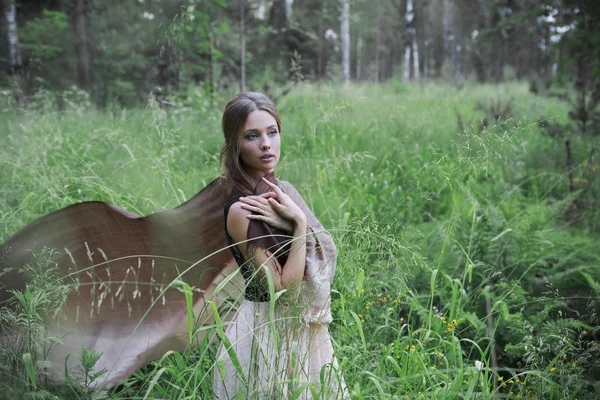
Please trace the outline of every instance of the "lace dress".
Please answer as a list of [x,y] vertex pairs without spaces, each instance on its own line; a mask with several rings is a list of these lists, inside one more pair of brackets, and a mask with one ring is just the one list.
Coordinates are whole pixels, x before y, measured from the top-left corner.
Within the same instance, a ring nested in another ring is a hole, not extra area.
[[[301,304],[290,304],[283,296],[275,301],[271,317],[271,304],[264,274],[255,272],[252,264],[246,263],[239,249],[225,227],[226,236],[232,252],[246,283],[245,297],[225,333],[231,344],[229,350],[222,342],[217,354],[214,372],[214,389],[215,399],[286,399],[298,394],[300,399],[311,399],[313,392],[320,399],[335,399],[349,397],[336,360],[333,355],[333,349],[326,324],[317,323],[306,317],[311,311]],[[229,209],[240,197],[229,197],[225,209],[225,226]],[[329,296],[329,285],[326,292],[321,296]]]

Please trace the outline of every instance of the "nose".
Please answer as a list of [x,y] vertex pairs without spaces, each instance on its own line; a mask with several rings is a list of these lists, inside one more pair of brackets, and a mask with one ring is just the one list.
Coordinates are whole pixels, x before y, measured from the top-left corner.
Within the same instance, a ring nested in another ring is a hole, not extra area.
[[261,149],[266,150],[270,149],[271,148],[270,143],[270,141],[267,135],[263,135],[263,138],[261,144]]

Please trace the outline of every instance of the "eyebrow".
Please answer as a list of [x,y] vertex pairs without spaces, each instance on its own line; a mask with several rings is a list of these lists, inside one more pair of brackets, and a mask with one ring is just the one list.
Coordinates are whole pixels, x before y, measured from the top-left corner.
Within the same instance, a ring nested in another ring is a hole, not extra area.
[[[244,135],[245,133],[254,132],[259,132],[259,129],[250,129],[245,131],[244,130]],[[268,130],[273,128],[277,128],[277,125],[270,125],[272,126],[268,126],[267,129]]]

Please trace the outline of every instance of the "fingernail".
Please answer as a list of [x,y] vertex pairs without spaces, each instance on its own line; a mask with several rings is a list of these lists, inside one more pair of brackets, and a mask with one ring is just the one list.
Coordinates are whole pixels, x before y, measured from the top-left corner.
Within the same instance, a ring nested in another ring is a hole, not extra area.
[[244,199],[246,197],[241,196],[243,197],[239,197],[239,199]]

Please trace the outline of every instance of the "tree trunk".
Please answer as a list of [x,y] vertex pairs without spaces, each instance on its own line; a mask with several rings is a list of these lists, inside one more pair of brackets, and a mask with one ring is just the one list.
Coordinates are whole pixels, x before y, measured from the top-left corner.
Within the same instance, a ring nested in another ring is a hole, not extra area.
[[409,80],[412,81],[415,79],[415,69],[416,71],[415,65],[416,61],[415,54],[414,54],[417,46],[416,43],[416,39],[414,34],[413,34],[410,42],[409,51],[409,59],[408,63],[409,75]]
[[418,63],[418,73],[419,77],[424,78],[426,77],[426,64],[427,60],[426,57],[427,53],[426,44],[426,34],[425,30],[426,22],[426,9],[423,1],[413,1],[414,6],[416,38],[416,47]]
[[350,80],[350,30],[349,23],[350,13],[349,0],[342,0],[343,2],[342,12],[341,29],[342,53],[342,57],[343,79],[344,84],[348,84]]
[[77,59],[77,70],[80,87],[85,90],[89,90],[90,86],[89,57],[86,29],[85,10],[85,0],[75,0],[72,18],[72,26],[75,37],[75,51]]
[[403,63],[405,55],[405,50],[407,46],[406,39],[406,24],[407,4],[407,0],[399,0],[398,5],[398,27],[397,40],[396,44],[399,48],[398,47],[398,52],[400,55],[398,62],[399,70],[402,75],[403,73]]
[[359,35],[357,41],[357,49],[356,54],[357,52],[356,59],[356,80],[360,82],[361,76],[361,68],[362,48],[362,38],[359,33]]
[[445,0],[435,0],[431,8],[433,20],[431,26],[432,26],[433,40],[433,73],[436,77],[440,77],[445,57],[445,43],[444,39],[445,33],[445,22],[444,18],[445,10]]
[[376,84],[379,84],[380,80],[381,59],[380,61],[381,53],[380,49],[381,43],[381,24],[380,7],[378,6],[379,2],[375,2],[376,12],[376,38],[375,49],[376,53],[375,60],[375,80]]
[[2,13],[0,20],[0,64],[2,71],[11,74],[15,72],[21,65],[21,55],[19,42],[17,32],[16,9],[14,0],[0,0],[0,10]]
[[246,85],[246,73],[245,66],[246,68],[245,52],[246,54],[245,45],[245,0],[240,0],[240,21],[239,34],[240,56],[240,92],[244,92]]

